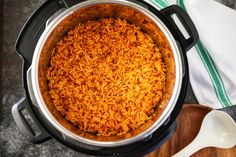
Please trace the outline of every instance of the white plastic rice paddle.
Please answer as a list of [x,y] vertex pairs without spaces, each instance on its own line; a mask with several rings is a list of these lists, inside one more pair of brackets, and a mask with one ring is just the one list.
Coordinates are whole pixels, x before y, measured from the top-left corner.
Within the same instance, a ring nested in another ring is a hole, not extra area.
[[207,147],[230,148],[236,145],[236,124],[232,117],[228,114],[222,111],[217,110],[213,110],[207,114],[203,120],[199,133],[193,141],[183,149],[173,156],[171,157],[188,157],[199,150],[206,147]]

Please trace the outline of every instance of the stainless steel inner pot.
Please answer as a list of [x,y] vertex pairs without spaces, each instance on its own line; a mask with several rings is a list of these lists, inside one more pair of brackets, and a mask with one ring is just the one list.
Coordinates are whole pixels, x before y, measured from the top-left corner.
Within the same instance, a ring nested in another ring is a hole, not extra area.
[[[160,18],[156,16],[153,12],[149,11],[146,7],[134,2],[123,0],[88,0],[90,1],[85,1],[65,10],[49,23],[39,40],[35,49],[32,63],[31,74],[31,78],[33,93],[31,96],[35,100],[41,111],[48,121],[62,134],[64,138],[95,146],[108,147],[121,146],[133,143],[144,139],[148,137],[167,120],[173,109],[179,96],[182,83],[182,79],[184,71],[180,54],[180,49],[173,35],[169,29]],[[163,108],[157,108],[152,119],[146,122],[144,125],[137,129],[120,137],[116,136],[108,137],[99,137],[89,133],[80,130],[67,121],[56,109],[53,105],[49,96],[46,77],[46,73],[51,53],[55,45],[63,36],[69,30],[80,23],[90,20],[99,19],[97,18],[110,17],[125,19],[129,22],[141,27],[142,30],[152,36],[158,45],[169,50],[166,52],[162,52],[164,62],[167,68],[166,87],[166,91],[163,98],[160,103]]]

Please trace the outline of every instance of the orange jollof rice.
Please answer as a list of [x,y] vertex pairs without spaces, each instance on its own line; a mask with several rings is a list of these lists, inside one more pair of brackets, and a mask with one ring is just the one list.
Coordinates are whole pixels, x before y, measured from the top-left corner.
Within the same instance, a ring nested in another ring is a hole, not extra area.
[[90,21],[80,24],[68,32],[57,44],[53,51],[49,67],[47,72],[47,76],[50,94],[54,105],[67,119],[82,130],[103,136],[120,135],[135,129],[145,123],[151,116],[162,97],[165,89],[165,69],[159,49],[150,36],[141,31],[140,28],[121,19],[104,18],[99,20]]

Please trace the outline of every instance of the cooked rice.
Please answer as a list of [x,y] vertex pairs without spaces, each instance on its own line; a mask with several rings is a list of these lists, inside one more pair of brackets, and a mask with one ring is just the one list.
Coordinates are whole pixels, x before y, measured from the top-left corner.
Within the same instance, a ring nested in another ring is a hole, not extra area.
[[124,134],[139,127],[149,119],[162,98],[165,87],[165,69],[159,49],[150,36],[141,31],[140,28],[121,19],[105,18],[98,20],[90,21],[80,24],[71,30],[58,42],[53,51],[47,73],[48,84],[51,97],[53,103],[60,112],[65,116],[67,120],[77,126],[82,130],[103,136],[118,135]]

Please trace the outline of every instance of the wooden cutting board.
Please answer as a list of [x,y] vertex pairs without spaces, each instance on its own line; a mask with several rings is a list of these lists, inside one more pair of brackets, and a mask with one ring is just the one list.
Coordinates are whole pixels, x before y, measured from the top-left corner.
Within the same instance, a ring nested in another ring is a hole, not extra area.
[[[173,136],[158,149],[147,155],[144,157],[170,157],[190,143],[195,137],[199,131],[202,121],[205,116],[211,109],[205,106],[197,104],[185,104],[177,120],[177,129]],[[212,148],[214,147],[209,148],[205,148],[199,151],[192,155],[192,157],[236,157],[236,146],[230,149],[226,149]]]

